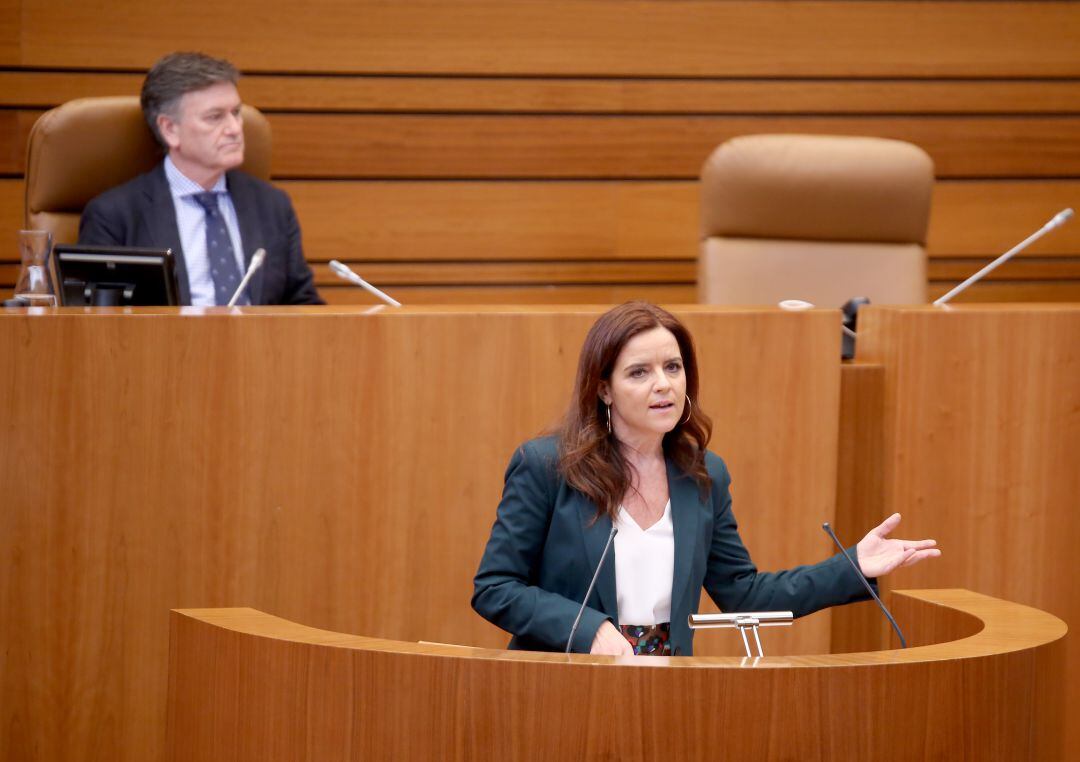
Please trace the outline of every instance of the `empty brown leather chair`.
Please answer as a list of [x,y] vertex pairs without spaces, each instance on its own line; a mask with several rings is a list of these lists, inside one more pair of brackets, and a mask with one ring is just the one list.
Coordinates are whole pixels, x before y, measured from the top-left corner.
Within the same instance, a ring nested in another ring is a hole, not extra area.
[[[165,156],[146,124],[137,96],[76,99],[44,113],[34,125],[29,136],[26,171],[25,220],[27,228],[50,230],[56,243],[77,242],[80,215],[87,202],[102,192],[153,168]],[[269,179],[271,146],[270,126],[265,117],[253,107],[244,104],[245,161],[241,169],[261,179]]]
[[926,242],[933,178],[933,162],[921,148],[904,142],[877,138],[799,135],[753,135],[734,138],[715,150],[703,167],[701,195],[702,244],[699,258],[698,289],[700,302],[714,304],[775,304],[784,299],[799,299],[835,308],[855,296],[866,296],[875,304],[926,303]]

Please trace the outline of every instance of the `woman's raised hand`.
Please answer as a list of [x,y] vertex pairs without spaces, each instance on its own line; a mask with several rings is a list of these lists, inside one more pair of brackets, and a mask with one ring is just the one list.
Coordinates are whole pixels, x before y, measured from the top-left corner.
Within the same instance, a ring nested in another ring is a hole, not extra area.
[[857,555],[860,568],[864,575],[870,578],[883,576],[901,566],[911,566],[925,559],[940,556],[941,552],[937,547],[934,539],[916,540],[888,539],[888,534],[900,523],[901,517],[899,513],[894,513],[865,536],[857,545]]

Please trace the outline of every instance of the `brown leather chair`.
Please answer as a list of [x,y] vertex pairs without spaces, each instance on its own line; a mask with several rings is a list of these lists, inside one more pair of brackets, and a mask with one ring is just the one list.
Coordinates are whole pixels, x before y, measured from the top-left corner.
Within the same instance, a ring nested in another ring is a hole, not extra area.
[[702,243],[699,260],[698,287],[700,302],[714,304],[775,304],[784,299],[799,299],[835,308],[854,296],[866,296],[875,304],[926,303],[926,244],[934,163],[922,149],[908,143],[877,138],[799,135],[753,135],[734,138],[717,148],[703,166],[701,194]]
[[[153,168],[164,155],[147,126],[137,96],[76,99],[44,113],[34,125],[29,136],[26,170],[25,221],[27,228],[50,230],[56,243],[77,242],[79,220],[84,206],[98,194]],[[270,126],[265,117],[253,107],[244,104],[245,161],[242,167],[248,173],[263,179],[269,179],[271,146]]]

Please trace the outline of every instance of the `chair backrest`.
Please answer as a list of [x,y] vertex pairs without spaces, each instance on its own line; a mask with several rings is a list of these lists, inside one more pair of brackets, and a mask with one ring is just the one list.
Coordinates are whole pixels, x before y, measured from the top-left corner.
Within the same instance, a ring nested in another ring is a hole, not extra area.
[[921,148],[904,142],[879,138],[800,135],[751,135],[731,139],[716,149],[703,166],[701,193],[702,244],[699,259],[698,289],[701,302],[716,304],[774,304],[784,299],[801,299],[822,306],[838,307],[853,296],[865,296],[878,305],[926,302],[926,241],[933,181],[933,162]]
[[[25,193],[25,223],[27,228],[50,230],[56,243],[72,243],[77,240],[79,220],[84,207],[96,195],[153,168],[163,157],[163,152],[147,126],[137,96],[79,98],[44,113],[33,126],[28,140]],[[255,108],[245,105],[243,109],[245,152],[244,171],[263,179],[269,179],[271,145],[270,126],[265,117]]]

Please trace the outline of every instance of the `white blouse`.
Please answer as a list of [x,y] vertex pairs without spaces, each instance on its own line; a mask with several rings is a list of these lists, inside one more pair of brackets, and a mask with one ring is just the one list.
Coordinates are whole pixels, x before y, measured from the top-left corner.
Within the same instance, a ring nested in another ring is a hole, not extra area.
[[644,531],[620,505],[616,524],[618,531],[614,539],[615,567],[619,623],[623,625],[652,625],[670,621],[671,601],[674,567],[674,540],[670,498],[659,521]]

